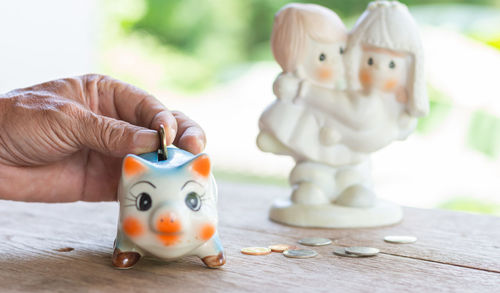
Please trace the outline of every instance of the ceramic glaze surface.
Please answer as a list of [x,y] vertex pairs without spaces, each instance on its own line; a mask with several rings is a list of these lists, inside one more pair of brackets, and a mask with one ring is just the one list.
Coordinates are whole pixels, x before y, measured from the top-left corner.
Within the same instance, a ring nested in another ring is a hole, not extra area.
[[122,175],[118,191],[118,198],[120,205],[120,214],[113,263],[117,268],[128,268],[143,256],[148,254],[167,260],[189,255],[199,256],[208,267],[219,267],[225,263],[223,250],[217,232],[217,190],[215,180],[211,173],[210,159],[205,153],[195,156],[188,152],[175,148],[168,148],[168,160],[158,161],[158,154],[154,152],[137,156],[128,154],[123,160]]
[[[396,140],[406,139],[415,129],[418,117],[426,115],[429,109],[426,91],[423,64],[423,50],[417,26],[405,5],[395,1],[375,1],[370,4],[349,33],[342,22],[334,12],[322,6],[311,4],[291,4],[284,6],[276,15],[271,40],[273,55],[284,71],[275,80],[273,89],[277,99],[264,111],[259,120],[260,133],[257,138],[257,144],[262,151],[294,157],[296,165],[289,176],[293,191],[288,204],[279,203],[274,205],[271,212],[271,219],[284,223],[302,226],[329,227],[374,226],[396,222],[401,219],[401,212],[397,207],[387,208],[391,203],[380,205],[374,193],[370,172],[369,155]],[[355,209],[369,209],[371,216],[367,216],[365,222],[357,218],[360,213]],[[383,215],[392,210],[392,216],[378,221],[372,220]],[[338,216],[320,217],[318,213],[332,213]],[[325,205],[318,212],[311,206]],[[384,212],[376,209],[384,205]]]

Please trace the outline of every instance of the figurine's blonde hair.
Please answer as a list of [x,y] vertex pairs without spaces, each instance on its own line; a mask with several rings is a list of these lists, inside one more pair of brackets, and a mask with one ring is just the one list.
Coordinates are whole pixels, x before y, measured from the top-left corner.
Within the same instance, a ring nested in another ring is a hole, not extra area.
[[423,46],[420,38],[418,28],[406,6],[396,1],[376,1],[370,3],[368,7],[355,24],[349,36],[346,50],[347,78],[350,88],[355,90],[361,88],[358,76],[360,64],[362,46],[366,45],[409,54],[411,59],[411,63],[409,67],[408,88],[409,100],[407,106],[408,112],[413,116],[417,117],[426,115],[429,110],[429,104],[426,89],[424,66]]
[[316,41],[321,42],[329,43],[346,38],[346,29],[340,18],[330,9],[314,4],[304,4],[292,3],[285,6],[276,13],[274,23],[271,39],[271,45],[273,54],[276,60],[282,68],[284,72],[292,72],[296,70],[297,66],[303,59],[307,36]]

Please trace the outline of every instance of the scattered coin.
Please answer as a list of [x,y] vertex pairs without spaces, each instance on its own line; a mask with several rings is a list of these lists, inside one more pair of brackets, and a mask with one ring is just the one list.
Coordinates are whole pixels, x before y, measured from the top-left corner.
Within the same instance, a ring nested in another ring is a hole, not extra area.
[[379,249],[370,247],[346,247],[345,250],[345,252],[349,254],[353,254],[359,256],[373,256],[377,255],[380,251]]
[[316,256],[319,254],[315,251],[310,249],[293,249],[289,250],[285,250],[283,253],[286,257],[293,258],[311,258]]
[[332,242],[331,240],[326,238],[321,238],[314,237],[310,238],[305,238],[298,241],[298,243],[303,245],[310,246],[322,246],[331,244]]
[[391,243],[402,244],[406,244],[413,243],[417,241],[417,238],[414,236],[406,236],[390,235],[392,236],[388,236],[384,237],[384,241]]
[[335,250],[332,252],[336,255],[344,257],[351,257],[356,258],[361,257],[361,256],[353,254],[350,254],[346,252],[344,248],[339,248]]
[[281,253],[287,250],[294,249],[298,248],[297,247],[293,245],[283,244],[275,244],[268,247],[270,248],[272,252],[277,252]]
[[245,247],[247,248],[242,248],[241,251],[243,254],[252,255],[266,255],[271,253],[271,249],[266,247]]

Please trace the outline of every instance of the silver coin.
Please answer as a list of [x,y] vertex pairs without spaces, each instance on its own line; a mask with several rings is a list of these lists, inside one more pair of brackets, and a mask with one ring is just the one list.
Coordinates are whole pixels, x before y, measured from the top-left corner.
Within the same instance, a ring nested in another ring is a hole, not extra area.
[[380,251],[379,249],[370,247],[346,247],[345,250],[345,252],[349,254],[353,254],[359,256],[373,256],[377,255]]
[[335,250],[332,252],[336,255],[344,257],[350,257],[355,258],[362,257],[354,254],[348,254],[345,250],[344,248],[339,248]]
[[303,245],[310,246],[322,246],[331,244],[332,242],[330,239],[324,238],[310,237],[312,238],[305,238],[298,241],[298,243]]
[[282,253],[287,257],[292,258],[311,258],[317,256],[318,254],[316,251],[308,249],[293,249],[291,250],[287,250]]
[[406,244],[413,243],[417,241],[417,238],[414,236],[408,236],[394,235],[390,235],[392,236],[388,236],[384,237],[384,241],[391,243],[402,244]]

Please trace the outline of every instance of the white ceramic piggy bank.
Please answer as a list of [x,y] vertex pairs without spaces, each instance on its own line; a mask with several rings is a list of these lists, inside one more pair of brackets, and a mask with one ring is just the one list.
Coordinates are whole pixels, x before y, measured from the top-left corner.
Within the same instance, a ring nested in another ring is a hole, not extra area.
[[158,154],[154,152],[138,156],[128,154],[123,161],[122,175],[118,190],[118,198],[120,205],[120,215],[112,262],[115,267],[120,269],[131,268],[145,255],[150,255],[167,260],[189,255],[197,255],[210,268],[220,267],[226,262],[223,250],[217,231],[217,212],[216,208],[217,194],[216,184],[212,175],[209,157],[205,153],[195,156],[188,152],[174,148],[168,148],[168,160],[158,161]]

